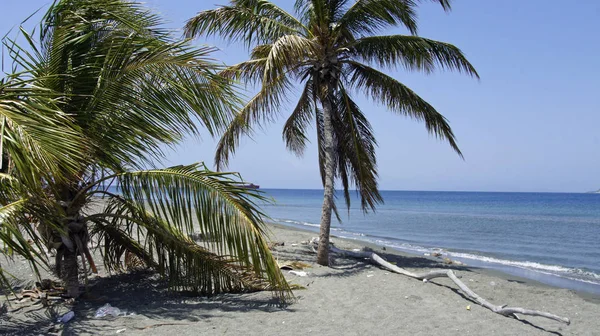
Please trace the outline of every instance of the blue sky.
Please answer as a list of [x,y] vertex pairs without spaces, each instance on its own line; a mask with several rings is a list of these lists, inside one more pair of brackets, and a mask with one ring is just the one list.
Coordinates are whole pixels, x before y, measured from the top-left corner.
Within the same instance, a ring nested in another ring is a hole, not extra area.
[[[355,97],[373,125],[379,144],[377,152],[381,189],[396,190],[533,191],[581,192],[600,188],[600,134],[600,62],[600,1],[580,0],[567,3],[556,0],[509,0],[501,1],[455,0],[452,13],[446,13],[438,6],[424,3],[419,12],[421,36],[452,43],[462,49],[481,75],[480,81],[456,73],[440,72],[430,75],[400,71],[390,73],[430,102],[449,119],[465,157],[463,161],[445,144],[428,135],[422,124],[393,114],[361,97]],[[281,118],[250,139],[244,140],[228,170],[241,172],[244,178],[267,188],[320,188],[315,145],[310,145],[302,159],[287,152],[281,137],[282,124],[289,109],[283,109]],[[217,4],[225,4],[226,0],[147,0],[147,4],[164,15],[171,28],[178,28],[199,10],[212,8]],[[50,4],[49,0],[0,0],[0,34],[4,34],[38,8]],[[212,163],[215,141],[206,136],[201,141],[190,139],[168,155],[166,165],[205,161]],[[214,39],[202,39],[196,42],[217,45],[221,50],[213,56],[229,64],[245,60],[248,52],[237,45],[230,45]],[[274,1],[289,9],[291,1]],[[390,30],[383,34],[406,33],[401,30]],[[297,93],[291,93],[291,102]]]

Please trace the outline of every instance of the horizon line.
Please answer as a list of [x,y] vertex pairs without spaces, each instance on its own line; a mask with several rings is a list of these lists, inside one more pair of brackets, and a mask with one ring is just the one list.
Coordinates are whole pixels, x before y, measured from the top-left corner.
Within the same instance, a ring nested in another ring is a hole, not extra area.
[[[390,191],[413,192],[451,192],[474,193],[540,193],[573,194],[595,194],[599,191],[491,191],[469,190],[425,190],[403,189],[381,189],[378,191]],[[271,187],[262,187],[261,185],[260,190],[309,190],[322,191],[325,189],[319,188],[293,188]],[[354,192],[358,191],[355,189],[349,189],[349,191]],[[336,188],[335,191],[342,191]]]

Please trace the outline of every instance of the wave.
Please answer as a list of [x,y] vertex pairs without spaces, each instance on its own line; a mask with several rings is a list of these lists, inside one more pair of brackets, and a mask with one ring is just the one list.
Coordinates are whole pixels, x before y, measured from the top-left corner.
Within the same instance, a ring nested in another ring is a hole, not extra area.
[[[504,259],[470,253],[459,252],[451,251],[441,248],[424,247],[407,243],[398,243],[387,240],[379,239],[361,239],[407,252],[429,255],[434,252],[442,253],[443,256],[465,260],[473,260],[481,263],[494,264],[510,267],[514,267],[548,275],[556,276],[567,279],[596,285],[600,285],[600,274],[594,272],[586,269],[578,268],[573,268],[557,265],[551,265],[530,261],[521,261]],[[341,236],[344,238],[354,238],[350,237]]]
[[[306,226],[310,227],[319,228],[320,224],[313,223],[301,221],[286,219],[273,218],[274,221],[278,223],[285,224],[290,224],[300,226]],[[341,229],[339,228],[331,228],[332,231],[341,231]]]
[[600,274],[587,270],[579,268],[571,268],[563,266],[543,264],[538,262],[509,260],[467,253],[463,253],[448,251],[446,255],[457,258],[475,260],[488,263],[491,263],[520,268],[546,274],[568,278],[572,280],[580,281],[600,285]]

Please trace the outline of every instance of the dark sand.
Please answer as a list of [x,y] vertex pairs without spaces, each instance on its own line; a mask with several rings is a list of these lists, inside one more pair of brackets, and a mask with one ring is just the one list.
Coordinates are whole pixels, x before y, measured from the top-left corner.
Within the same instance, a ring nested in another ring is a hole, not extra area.
[[[16,305],[9,308],[9,313],[0,317],[0,335],[31,335],[46,334],[50,331],[67,335],[302,335],[310,334],[331,335],[600,335],[600,300],[597,296],[580,294],[570,290],[555,288],[497,272],[456,266],[456,271],[473,290],[493,303],[542,310],[570,318],[572,322],[569,326],[545,318],[525,316],[520,320],[500,316],[466,299],[449,279],[442,278],[426,283],[386,271],[362,261],[338,257],[331,268],[316,266],[314,253],[304,243],[316,234],[272,224],[273,240],[286,244],[275,248],[274,253],[280,262],[299,260],[310,264],[307,276],[303,277],[286,273],[291,283],[302,285],[307,289],[295,291],[297,301],[281,308],[268,292],[220,296],[211,298],[191,297],[167,291],[165,285],[148,272],[108,276],[102,271],[100,277],[91,280],[87,296],[71,307],[64,304],[59,305],[54,313],[60,315],[72,308],[77,316],[63,327],[56,327],[51,314],[38,305]],[[411,270],[425,270],[444,266],[438,259],[409,255],[372,245],[373,249],[383,257]],[[94,319],[94,311],[107,302],[128,312],[128,316],[106,319]],[[27,265],[18,261],[13,265],[2,264],[19,276],[31,279]],[[333,238],[336,246],[347,249],[362,248],[364,243]],[[15,312],[11,310],[24,307]]]

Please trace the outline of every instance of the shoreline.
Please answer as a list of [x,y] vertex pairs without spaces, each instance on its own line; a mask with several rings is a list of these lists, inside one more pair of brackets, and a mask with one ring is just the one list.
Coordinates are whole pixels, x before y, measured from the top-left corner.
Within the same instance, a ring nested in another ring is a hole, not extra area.
[[[587,296],[600,298],[600,284],[593,283],[583,280],[579,280],[561,276],[556,274],[533,270],[527,268],[482,260],[467,258],[451,255],[458,252],[452,251],[445,248],[440,248],[440,252],[451,253],[443,256],[462,263],[473,268],[492,271],[509,276],[521,278],[524,280],[540,283],[551,287],[572,290]],[[357,238],[339,235],[333,229],[330,236],[351,241],[355,241],[366,246],[379,248],[384,247],[389,250],[393,250],[407,255],[419,257],[428,258],[428,256],[420,252],[402,248],[397,246],[391,246],[361,238],[357,233],[347,232],[348,235],[355,235]],[[318,235],[318,226],[311,230],[308,226],[292,223],[286,224],[270,221],[268,225],[275,225],[295,230],[309,232]]]
[[[526,285],[537,287],[542,287],[550,289],[567,290],[574,292],[584,300],[600,304],[600,293],[593,292],[557,286],[516,274],[490,267],[485,267],[470,265],[467,260],[463,265],[457,265],[461,268],[463,268],[493,277],[496,277],[505,280],[511,280]],[[389,247],[379,244],[354,238],[341,237],[331,233],[331,238],[351,244],[363,246],[372,249],[375,253],[379,253],[383,251],[387,254],[397,255],[402,257],[419,258],[434,262],[442,262],[440,258],[433,257],[402,250],[393,247]],[[283,224],[268,221],[268,225],[283,230],[287,230],[318,235],[318,232]],[[450,258],[453,260],[459,259],[457,258]]]

